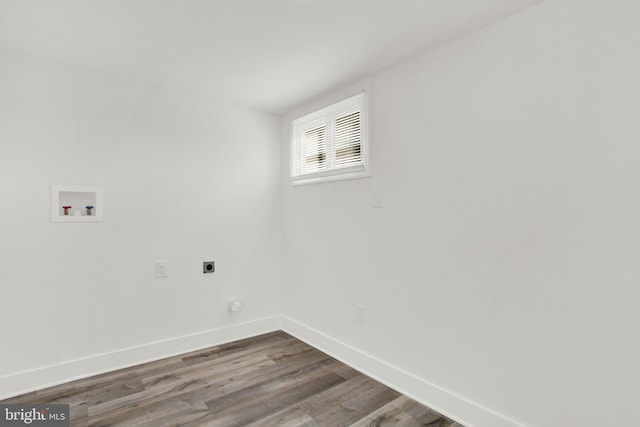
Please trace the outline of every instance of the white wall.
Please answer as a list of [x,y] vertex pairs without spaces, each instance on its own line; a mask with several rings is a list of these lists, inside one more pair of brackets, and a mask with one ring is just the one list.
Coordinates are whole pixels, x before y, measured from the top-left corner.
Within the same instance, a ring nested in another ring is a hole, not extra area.
[[[640,425],[635,405],[638,388],[640,274],[635,256],[639,249],[638,154],[640,87],[638,4],[630,1],[550,0],[466,38],[329,95],[293,112],[288,118],[366,86],[371,95],[373,178],[284,189],[285,287],[280,289],[282,225],[280,216],[279,125],[275,117],[194,95],[0,50],[0,396],[22,391],[21,374],[146,344],[254,322],[280,314],[279,298],[284,290],[285,315],[324,334],[526,426]],[[106,194],[104,223],[61,224],[48,222],[50,184],[102,185]],[[245,299],[247,309],[236,318],[225,312],[226,299],[232,295]],[[153,278],[153,262],[169,259],[169,279]],[[215,258],[218,270],[212,277],[200,274],[201,260]],[[371,192],[383,191],[384,209],[371,208]],[[356,322],[357,303],[367,305],[367,323]],[[73,375],[91,374],[91,369],[76,362]],[[243,169],[233,169],[231,162],[247,155]],[[438,405],[455,415],[455,403]],[[469,418],[469,426],[494,427]],[[167,344],[164,353],[179,349]],[[117,363],[137,362],[123,357]]]
[[[290,113],[283,122],[286,130],[289,119],[364,87],[370,89],[373,178],[295,187],[285,184],[285,315],[306,326],[528,427],[567,426],[640,425],[637,407],[640,348],[640,274],[638,258],[640,251],[640,114],[639,3],[625,0],[606,1],[554,0],[543,3],[456,42],[326,96]],[[372,191],[383,191],[384,209],[371,208]],[[355,305],[367,305],[367,323],[357,323]],[[468,418],[469,426],[494,427]],[[455,415],[456,405],[442,408]]]
[[[171,344],[173,339],[263,319],[280,313],[282,231],[281,227],[279,155],[280,125],[277,117],[187,93],[0,50],[0,338],[0,396],[63,379],[65,375],[83,376],[101,369],[138,362],[137,357],[160,357],[194,342]],[[51,223],[49,219],[49,189],[51,184],[103,186],[105,206],[103,223]],[[161,350],[120,354],[117,361],[103,355],[164,340],[170,340]],[[225,309],[229,296],[243,299],[246,310],[232,317]],[[169,260],[169,279],[154,279],[154,261]],[[36,385],[20,373],[43,369],[42,382]],[[216,274],[202,275],[202,261],[216,260]],[[46,369],[73,364],[48,378]],[[100,363],[81,363],[98,355],[104,358]]]

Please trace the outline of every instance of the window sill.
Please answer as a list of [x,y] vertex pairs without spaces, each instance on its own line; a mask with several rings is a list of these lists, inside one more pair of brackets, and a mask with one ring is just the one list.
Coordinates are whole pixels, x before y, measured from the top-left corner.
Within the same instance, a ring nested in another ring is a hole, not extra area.
[[295,186],[302,185],[349,180],[364,178],[367,178],[371,176],[368,170],[362,167],[358,170],[344,171],[337,171],[335,170],[324,173],[316,174],[311,174],[307,176],[300,176],[291,178],[291,184]]

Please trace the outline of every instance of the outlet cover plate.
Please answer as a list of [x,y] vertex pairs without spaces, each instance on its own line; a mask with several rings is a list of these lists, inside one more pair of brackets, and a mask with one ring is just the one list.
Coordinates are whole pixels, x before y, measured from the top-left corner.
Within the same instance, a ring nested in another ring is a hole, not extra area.
[[203,263],[203,273],[206,274],[215,272],[215,265],[214,261],[206,261],[204,262]]

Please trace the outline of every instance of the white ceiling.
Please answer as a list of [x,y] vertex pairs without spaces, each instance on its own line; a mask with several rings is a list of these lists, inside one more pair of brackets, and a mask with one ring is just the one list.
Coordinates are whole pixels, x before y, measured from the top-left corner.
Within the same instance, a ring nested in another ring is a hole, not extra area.
[[435,47],[542,0],[0,0],[0,47],[23,51],[73,64],[174,85],[183,85],[272,112],[281,112],[306,99],[341,84],[387,67],[423,50]]

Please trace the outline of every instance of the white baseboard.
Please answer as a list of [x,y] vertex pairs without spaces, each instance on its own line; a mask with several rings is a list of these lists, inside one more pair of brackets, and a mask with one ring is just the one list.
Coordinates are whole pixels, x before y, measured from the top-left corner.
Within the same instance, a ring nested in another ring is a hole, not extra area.
[[524,427],[518,423],[401,369],[348,345],[306,325],[287,317],[275,316],[257,320],[128,348],[0,377],[0,400],[71,381],[177,355],[212,346],[258,335],[282,329],[286,332],[375,379],[454,420],[458,421],[466,427]]
[[57,364],[12,374],[0,378],[0,400],[48,387],[124,368],[181,354],[200,349],[262,334],[281,329],[281,316],[271,317],[196,333],[165,340],[154,342]]
[[524,427],[518,423],[429,382],[412,374],[352,347],[308,326],[287,317],[282,317],[282,329],[286,332],[403,394],[468,427]]

